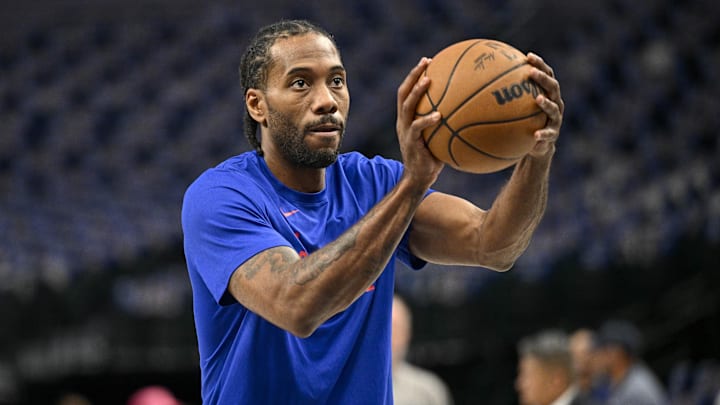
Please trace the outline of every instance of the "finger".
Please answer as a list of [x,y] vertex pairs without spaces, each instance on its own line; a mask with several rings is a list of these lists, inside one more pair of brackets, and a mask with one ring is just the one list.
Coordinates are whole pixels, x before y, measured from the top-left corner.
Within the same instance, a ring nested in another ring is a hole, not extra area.
[[405,99],[402,104],[402,111],[403,117],[409,120],[414,119],[418,103],[420,99],[427,91],[429,87],[431,80],[426,76],[422,76],[412,88],[410,92]]
[[554,69],[545,62],[541,56],[531,52],[527,54],[527,61],[533,66],[542,71],[551,77],[555,77]]
[[537,142],[553,142],[557,141],[560,132],[553,128],[546,127],[538,130],[533,133],[534,137]]
[[441,114],[436,111],[426,116],[419,117],[413,120],[411,127],[412,130],[420,132],[427,128],[437,124],[441,119]]
[[561,121],[562,115],[560,107],[555,101],[546,96],[541,94],[537,96],[536,101],[537,105],[545,112],[551,122],[557,122]]
[[400,111],[402,104],[406,99],[418,81],[418,80],[425,70],[430,62],[430,59],[426,57],[422,57],[419,62],[409,73],[401,84],[398,89],[397,100],[397,106]]
[[530,71],[530,78],[539,85],[543,90],[545,95],[557,105],[558,105],[560,112],[564,111],[564,103],[562,99],[559,82],[554,78],[550,76],[542,70],[536,68]]
[[539,95],[536,100],[541,109],[544,111],[548,118],[548,120],[544,128],[537,130],[534,134],[537,141],[550,141],[554,142],[558,138],[562,120],[562,115],[559,106],[554,102],[548,98],[542,95]]
[[[530,74],[532,79],[542,86],[548,95],[559,104],[561,104],[561,97],[559,82],[555,76],[554,69],[550,66],[538,55],[531,52],[527,54],[527,61],[538,70],[532,70]],[[561,105],[561,111],[563,106]]]

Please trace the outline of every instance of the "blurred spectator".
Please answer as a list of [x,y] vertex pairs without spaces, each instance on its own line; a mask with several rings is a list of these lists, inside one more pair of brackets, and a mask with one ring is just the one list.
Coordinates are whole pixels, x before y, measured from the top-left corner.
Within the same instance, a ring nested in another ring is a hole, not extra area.
[[167,388],[160,386],[154,385],[152,386],[147,386],[134,392],[128,400],[127,405],[181,405],[181,403]]
[[640,332],[634,324],[623,320],[609,320],[604,323],[598,332],[598,344],[602,369],[609,379],[609,397],[607,403],[611,405],[663,405],[668,403],[667,395],[660,381],[654,374],[641,360],[642,346],[642,337]]
[[546,330],[522,339],[518,345],[519,358],[518,373],[515,386],[519,396],[520,405],[580,405],[577,395],[578,391],[575,383],[572,360],[570,352],[568,335],[563,332],[554,330]]
[[412,316],[409,308],[402,298],[396,295],[393,300],[392,317],[392,336],[391,340],[392,356],[392,363],[393,393],[395,405],[452,405],[452,397],[445,383],[435,374],[407,362],[406,357],[412,334]]
[[589,329],[582,328],[576,330],[570,335],[569,346],[573,364],[578,390],[578,397],[583,404],[597,404],[608,396],[604,391],[600,366],[598,363],[598,356],[596,352],[596,339],[595,332]]

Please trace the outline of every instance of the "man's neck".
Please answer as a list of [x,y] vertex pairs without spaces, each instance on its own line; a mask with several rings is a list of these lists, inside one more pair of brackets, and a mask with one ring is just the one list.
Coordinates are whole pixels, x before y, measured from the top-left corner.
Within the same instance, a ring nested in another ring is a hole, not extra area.
[[266,163],[269,169],[278,180],[286,186],[297,191],[307,193],[314,193],[324,190],[325,184],[326,168],[317,169],[292,166],[278,159],[274,159],[266,157]]

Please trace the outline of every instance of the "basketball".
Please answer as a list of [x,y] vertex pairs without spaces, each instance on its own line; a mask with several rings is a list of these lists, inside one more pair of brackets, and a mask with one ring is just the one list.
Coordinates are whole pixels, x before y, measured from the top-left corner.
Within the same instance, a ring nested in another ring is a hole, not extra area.
[[514,47],[496,40],[482,39],[470,39],[450,45],[434,56],[425,73],[431,80],[429,88],[418,104],[416,111],[417,116],[423,116],[439,110],[443,117],[438,124],[423,130],[423,137],[432,154],[438,159],[461,171],[472,173],[492,173],[513,165],[525,156],[535,144],[534,132],[545,126],[547,117],[534,100],[542,89],[528,77],[532,67],[527,63],[525,55]]

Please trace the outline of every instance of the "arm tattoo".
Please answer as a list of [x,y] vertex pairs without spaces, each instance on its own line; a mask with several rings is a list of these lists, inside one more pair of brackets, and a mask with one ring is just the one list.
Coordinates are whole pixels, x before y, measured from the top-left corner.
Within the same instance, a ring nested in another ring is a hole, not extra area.
[[[401,218],[395,216],[390,221],[396,224],[391,224],[386,221],[377,224],[378,213],[374,207],[357,223],[344,232],[339,238],[308,256],[299,260],[296,254],[285,248],[269,250],[256,256],[248,261],[243,267],[245,277],[248,281],[253,278],[260,272],[265,270],[278,275],[282,275],[290,270],[286,275],[291,282],[301,286],[311,282],[319,277],[334,264],[340,261],[346,261],[349,267],[358,264],[358,261],[363,261],[361,268],[367,277],[375,277],[381,272],[400,240],[403,233],[395,237],[391,237],[384,243],[374,249],[359,251],[358,245],[360,238],[387,238],[386,229],[399,226],[406,230],[415,210],[400,210],[408,212]],[[422,196],[406,200],[402,203],[412,206],[416,204]]]
[[255,275],[264,269],[274,272],[279,272],[295,260],[292,254],[284,249],[272,249],[250,259],[247,264],[242,267],[245,273],[245,278],[249,280],[255,277]]
[[[294,271],[292,278],[297,285],[304,285],[316,279],[328,268],[334,263],[340,260],[348,260],[348,255],[351,251],[356,250],[361,233],[369,234],[382,239],[381,235],[385,230],[394,226],[385,222],[378,224],[376,219],[378,212],[372,208],[361,220],[350,228],[336,240],[302,260],[300,264]],[[367,277],[376,277],[385,265],[399,242],[399,237],[387,241],[380,246],[376,252],[357,252],[358,256],[349,258],[349,260],[365,260],[361,268]],[[408,210],[407,214],[401,219],[396,217],[402,224],[396,224],[406,229],[415,210]],[[411,205],[416,204],[421,197],[416,197],[411,202],[407,200],[403,203]],[[372,227],[381,227],[377,231],[373,231]],[[368,228],[371,229],[366,232],[362,232]]]
[[302,260],[301,265],[295,269],[293,276],[294,282],[299,285],[304,285],[309,282],[314,280],[318,277],[334,262],[342,258],[344,254],[353,248],[357,241],[358,230],[354,227],[352,227],[338,239],[320,250]]

